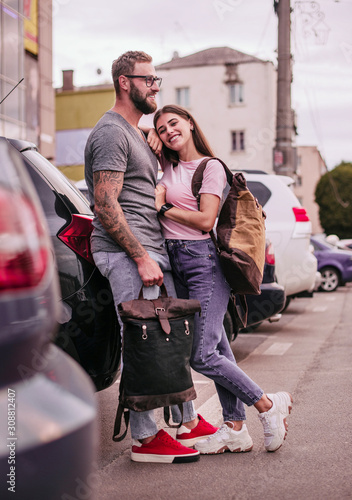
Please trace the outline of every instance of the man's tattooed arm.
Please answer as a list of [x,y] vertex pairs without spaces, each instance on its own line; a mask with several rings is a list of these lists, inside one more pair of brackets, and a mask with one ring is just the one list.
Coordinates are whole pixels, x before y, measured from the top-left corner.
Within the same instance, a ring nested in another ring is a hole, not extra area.
[[123,186],[124,172],[108,171],[98,171],[93,173],[95,207],[95,211],[101,223],[105,229],[110,235],[126,252],[132,259],[143,257],[147,252],[135,237],[131,231],[125,217],[118,200],[120,194]]
[[139,274],[144,285],[149,286],[156,285],[161,286],[163,279],[163,274],[158,264],[149,255],[145,249],[135,237],[131,231],[118,201],[123,185],[124,175],[122,172],[108,171],[99,171],[93,173],[95,206],[95,211],[104,228],[135,262],[137,266]]

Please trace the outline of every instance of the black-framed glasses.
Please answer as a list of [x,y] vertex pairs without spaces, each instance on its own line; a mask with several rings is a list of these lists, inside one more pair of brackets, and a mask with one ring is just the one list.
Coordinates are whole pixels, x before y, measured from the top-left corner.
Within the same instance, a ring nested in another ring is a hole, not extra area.
[[152,87],[155,81],[160,89],[160,87],[162,82],[162,78],[148,75],[124,75],[125,77],[130,78],[144,78],[146,83],[147,88],[148,87]]

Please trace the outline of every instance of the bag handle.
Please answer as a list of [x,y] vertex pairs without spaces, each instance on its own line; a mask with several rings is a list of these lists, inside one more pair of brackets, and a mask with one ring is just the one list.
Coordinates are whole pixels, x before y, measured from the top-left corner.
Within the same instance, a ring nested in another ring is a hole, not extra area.
[[[160,287],[160,297],[165,298],[169,297],[168,296],[165,284],[163,282],[162,285]],[[140,300],[144,298],[143,295],[143,291],[144,285],[142,285],[142,286],[139,293],[138,300]]]

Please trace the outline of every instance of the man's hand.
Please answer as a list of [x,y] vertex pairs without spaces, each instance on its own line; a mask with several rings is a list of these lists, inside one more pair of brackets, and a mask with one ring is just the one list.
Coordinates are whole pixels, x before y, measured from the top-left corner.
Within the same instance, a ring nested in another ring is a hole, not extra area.
[[159,266],[156,261],[154,261],[146,252],[145,256],[136,258],[133,260],[136,262],[139,274],[143,283],[143,285],[147,287],[155,285],[161,286],[163,282],[163,274]]
[[155,155],[159,156],[161,152],[163,144],[154,128],[152,128],[148,131],[147,140],[148,144]]
[[157,211],[159,212],[163,204],[164,205],[166,202],[166,188],[162,185],[158,184],[155,189],[155,206]]

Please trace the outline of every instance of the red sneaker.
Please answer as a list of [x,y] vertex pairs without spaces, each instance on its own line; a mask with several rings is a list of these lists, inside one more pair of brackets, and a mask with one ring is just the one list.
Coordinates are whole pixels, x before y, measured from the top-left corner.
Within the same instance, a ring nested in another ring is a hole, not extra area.
[[195,428],[189,429],[182,425],[177,431],[176,440],[181,444],[188,447],[192,447],[196,442],[200,440],[205,439],[216,432],[218,428],[213,426],[205,420],[198,413],[199,422]]
[[184,446],[179,443],[163,430],[160,430],[152,441],[146,444],[143,444],[136,440],[133,440],[131,456],[131,461],[142,462],[173,463],[178,463],[193,462],[199,460],[200,453],[199,452]]

